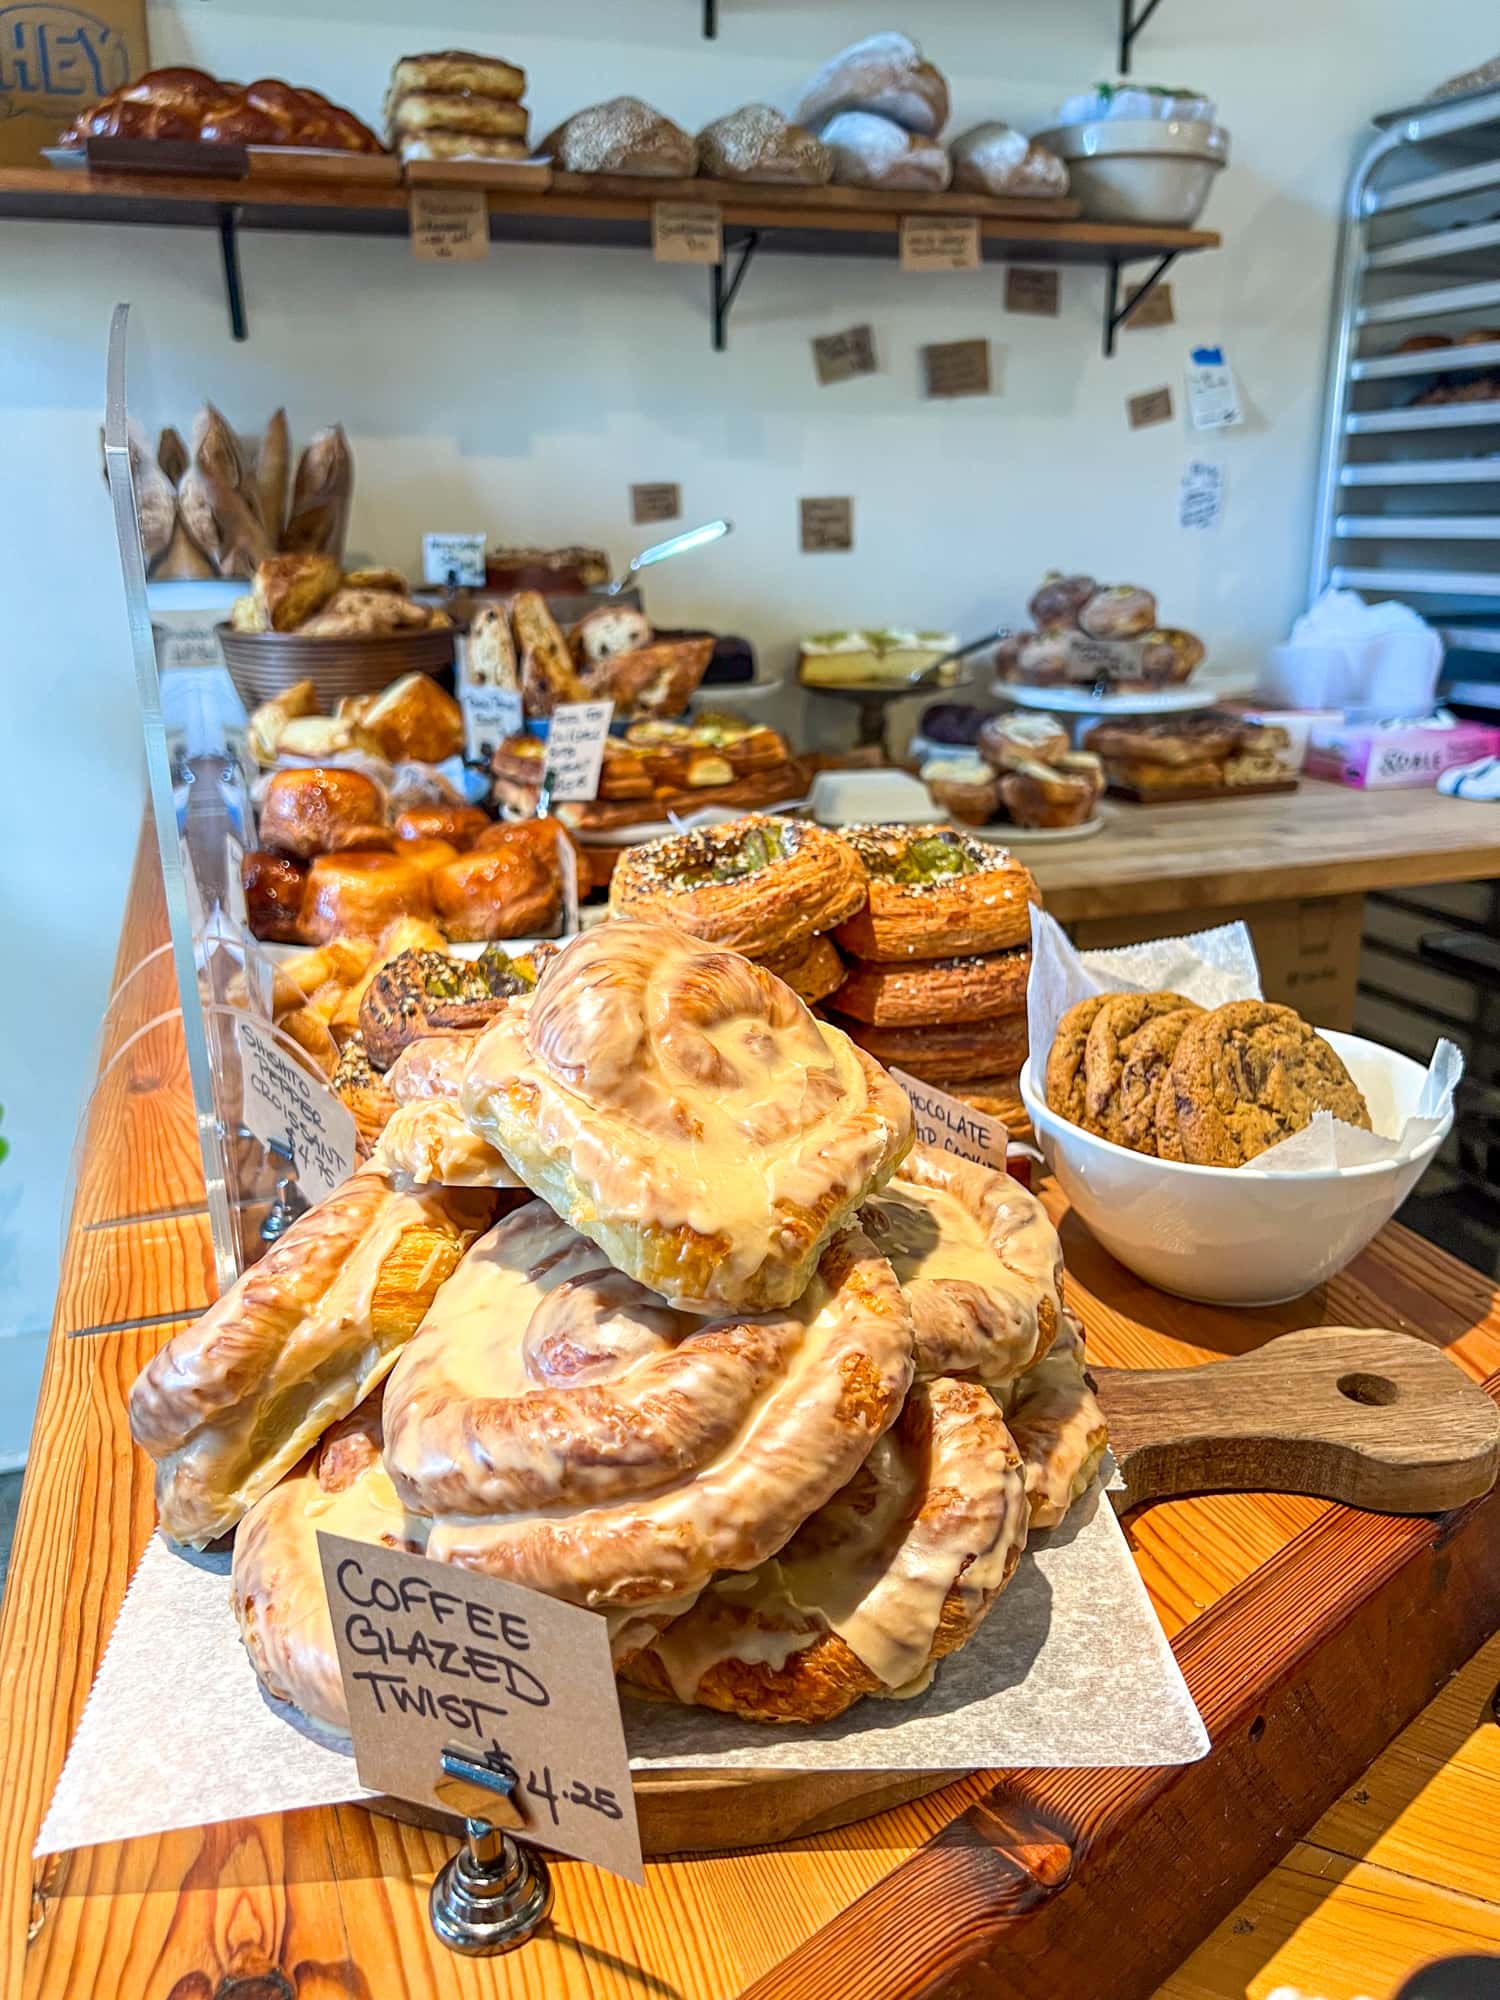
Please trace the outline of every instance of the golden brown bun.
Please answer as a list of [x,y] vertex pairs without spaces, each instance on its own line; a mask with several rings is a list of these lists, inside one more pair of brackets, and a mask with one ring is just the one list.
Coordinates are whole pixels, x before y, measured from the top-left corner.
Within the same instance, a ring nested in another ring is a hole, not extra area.
[[846,969],[831,941],[826,936],[815,935],[796,942],[777,952],[761,955],[759,961],[766,969],[782,980],[809,1006],[813,1006],[835,992],[844,979]]
[[1030,946],[1018,946],[1003,952],[924,961],[889,963],[862,961],[851,965],[844,982],[829,1003],[839,1011],[875,1025],[913,1025],[984,1020],[1024,1012],[1031,959]]
[[847,955],[882,961],[945,958],[964,953],[997,951],[1030,942],[1030,905],[1042,900],[1031,873],[1005,850],[950,827],[869,826],[842,829],[842,836],[854,849],[869,875],[868,905],[839,926],[836,940]]
[[314,767],[279,770],[269,780],[259,814],[261,845],[305,860],[330,849],[350,828],[382,823],[385,807],[379,787],[368,777],[353,770]]
[[410,760],[435,764],[463,752],[464,726],[460,705],[427,673],[413,671],[391,684],[361,713],[359,727],[373,740],[380,753],[393,763]]
[[393,97],[408,91],[434,91],[470,93],[490,99],[520,99],[526,88],[525,70],[500,58],[463,51],[452,50],[404,56],[393,67],[390,88]]
[[852,1016],[829,1016],[880,1064],[901,1069],[925,1081],[945,1085],[998,1071],[1019,1070],[1028,1050],[1027,1023],[1023,1012],[988,1021],[881,1027],[857,1021]]
[[836,835],[805,822],[753,815],[724,825],[671,835],[628,851],[615,868],[609,889],[612,914],[658,917],[702,940],[762,957],[829,930],[862,905],[867,887],[863,869],[850,848]]
[[434,908],[426,874],[417,864],[396,853],[353,852],[319,855],[310,868],[303,899],[301,934],[307,942],[323,942],[343,934],[377,939],[395,920],[406,917],[429,918]]
[[150,71],[103,97],[64,128],[57,143],[64,147],[78,147],[89,137],[183,140],[225,144],[294,146],[371,153],[381,151],[378,138],[351,113],[311,89],[300,89],[274,79],[261,79],[248,85],[221,81],[196,68],[174,67]]
[[449,842],[463,853],[494,823],[479,806],[417,806],[400,813],[393,824],[399,840],[424,839],[439,839]]
[[[944,1379],[914,1385],[896,1422],[845,1486],[811,1517],[762,1570],[712,1582],[692,1607],[647,1645],[618,1662],[620,1678],[649,1692],[767,1722],[831,1720],[864,1695],[898,1693],[969,1639],[1011,1577],[1024,1547],[1029,1517],[1023,1466],[995,1400],[978,1384]],[[854,1643],[832,1628],[834,1605],[858,1604]]]
[[246,900],[247,921],[254,936],[265,941],[291,943],[301,942],[301,908],[307,872],[304,862],[262,850],[247,851],[241,863],[241,878]]
[[326,604],[340,587],[341,575],[338,564],[325,554],[278,554],[257,566],[251,592],[265,629],[283,632],[295,630]]
[[428,875],[435,869],[459,858],[460,850],[448,841],[439,839],[415,839],[398,841],[392,835],[392,850],[413,861]]
[[393,99],[387,124],[392,140],[408,135],[425,136],[432,131],[515,140],[524,147],[528,126],[528,112],[517,100],[434,90],[410,90]]
[[453,941],[495,940],[534,934],[555,925],[561,902],[561,880],[555,861],[550,867],[531,839],[525,838],[503,845],[488,845],[434,871],[430,879],[432,898],[440,924]]
[[934,802],[955,822],[968,826],[981,827],[995,819],[1001,803],[1000,781],[987,762],[977,756],[931,759],[921,767],[920,776]]
[[397,1194],[378,1176],[362,1172],[296,1222],[207,1312],[166,1344],[137,1378],[129,1397],[132,1434],[157,1462],[157,1507],[161,1525],[174,1539],[200,1546],[226,1532],[329,1425],[346,1414],[380,1381],[419,1323],[441,1284],[494,1211],[486,1196],[438,1192],[419,1197]]

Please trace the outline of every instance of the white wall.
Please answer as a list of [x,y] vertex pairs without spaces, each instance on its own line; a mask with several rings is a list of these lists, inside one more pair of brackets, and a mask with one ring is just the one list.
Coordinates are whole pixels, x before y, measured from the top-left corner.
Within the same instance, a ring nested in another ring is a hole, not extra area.
[[[0,599],[7,693],[0,919],[13,961],[0,987],[0,1099],[14,1150],[0,1170],[0,1338],[0,1461],[20,1447],[53,1284],[65,1168],[108,981],[139,801],[139,760],[117,571],[95,445],[109,307],[123,297],[137,308],[133,401],[148,422],[186,424],[205,395],[246,428],[284,401],[298,433],[337,417],[349,427],[359,467],[352,544],[390,561],[413,562],[422,528],[476,525],[509,540],[595,540],[628,553],[631,480],[679,480],[688,516],[733,515],[733,540],[661,574],[650,601],[661,622],[709,621],[750,635],[773,670],[789,663],[799,630],[862,620],[950,625],[969,634],[1018,611],[1041,569],[1056,563],[1153,584],[1166,618],[1204,632],[1219,661],[1252,666],[1298,607],[1303,585],[1336,202],[1367,117],[1494,53],[1494,11],[1479,0],[1440,0],[1417,15],[1404,0],[1166,0],[1140,43],[1137,70],[1215,94],[1234,149],[1206,216],[1228,246],[1173,271],[1178,327],[1125,335],[1114,362],[1100,357],[1101,274],[1065,271],[1058,322],[1004,316],[1000,270],[920,280],[879,262],[764,258],[747,277],[724,356],[709,350],[705,272],[657,267],[643,253],[506,249],[475,267],[414,266],[404,243],[247,235],[242,253],[252,338],[229,341],[214,241],[197,233],[0,223]],[[787,106],[819,59],[884,20],[853,0],[723,0],[720,41],[698,38],[699,0],[566,0],[500,12],[475,0],[435,0],[414,27],[410,0],[320,0],[247,9],[178,0],[151,8],[152,55],[241,75],[282,73],[375,116],[392,60],[413,47],[486,47],[525,63],[535,132],[584,102],[632,89],[690,126],[757,96]],[[955,127],[987,114],[1043,126],[1065,93],[1112,69],[1115,0],[1050,0],[1046,6],[933,0],[905,15],[953,81]],[[1175,523],[1178,475],[1192,444],[1181,422],[1130,432],[1126,396],[1169,382],[1179,403],[1186,346],[1222,339],[1236,366],[1250,421],[1217,446],[1229,475],[1222,532],[1190,539]],[[985,334],[994,341],[999,393],[946,406],[919,401],[917,348],[925,341]],[[814,386],[808,339],[862,319],[875,326],[880,376],[825,391]],[[850,556],[801,557],[796,548],[798,495],[853,494],[858,547]]]

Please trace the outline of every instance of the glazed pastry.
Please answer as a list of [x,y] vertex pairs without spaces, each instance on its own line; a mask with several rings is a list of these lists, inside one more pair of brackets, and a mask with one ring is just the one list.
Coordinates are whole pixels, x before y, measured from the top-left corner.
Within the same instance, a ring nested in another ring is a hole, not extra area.
[[352,829],[383,823],[385,805],[378,785],[358,771],[313,767],[277,770],[268,781],[258,816],[261,847],[306,860],[329,851]]
[[354,1118],[358,1158],[368,1160],[397,1105],[383,1077],[372,1062],[357,1031],[344,1045],[330,1080],[330,1086]]
[[300,923],[301,937],[308,942],[324,942],[341,935],[378,939],[390,924],[403,917],[430,918],[433,907],[427,876],[417,864],[396,853],[357,851],[320,855],[311,865],[305,886]]
[[1156,600],[1149,591],[1130,585],[1118,585],[1101,588],[1077,611],[1077,622],[1083,632],[1096,639],[1108,640],[1137,638],[1153,629],[1157,621]]
[[781,951],[813,934],[826,932],[862,906],[866,892],[865,872],[848,845],[838,836],[808,823],[754,815],[727,824],[664,837],[628,851],[616,866],[609,889],[612,915],[661,918],[707,943],[726,946],[758,957]]
[[254,937],[269,942],[296,943],[301,941],[301,912],[307,873],[305,863],[260,849],[247,852],[241,861],[241,879],[244,892],[248,925]]
[[913,1387],[897,1424],[877,1444],[846,1486],[803,1525],[774,1558],[747,1575],[717,1577],[685,1613],[619,1665],[625,1685],[762,1722],[830,1721],[864,1695],[915,1695],[930,1683],[938,1661],[967,1643],[1014,1572],[1026,1539],[1029,1512],[1021,1461],[995,1401],[977,1384],[939,1379]]
[[528,1192],[495,1150],[470,1130],[454,1098],[433,1097],[396,1104],[372,1154],[371,1167],[386,1174],[400,1188],[419,1188],[427,1186],[491,1188],[516,1191],[525,1198]]
[[329,1426],[348,1413],[381,1381],[470,1243],[489,1222],[494,1201],[485,1194],[436,1192],[421,1197],[398,1193],[366,1170],[299,1219],[206,1313],[166,1343],[136,1379],[129,1398],[131,1432],[157,1463],[156,1494],[160,1525],[173,1539],[199,1547],[227,1532]]
[[1031,1529],[1042,1530],[1057,1526],[1091,1484],[1109,1440],[1105,1418],[1084,1373],[1083,1327],[1074,1314],[1065,1311],[1053,1348],[1038,1365],[1021,1375],[998,1396],[1015,1444],[1023,1460]]
[[920,777],[936,804],[945,810],[951,819],[968,825],[983,826],[995,818],[1001,801],[1000,782],[988,764],[978,757],[933,759],[921,766]]
[[426,874],[430,875],[435,869],[459,858],[459,850],[450,842],[438,839],[413,839],[398,842],[393,836],[390,851],[399,852],[402,857],[415,863]]
[[998,1071],[1019,1070],[1027,1055],[1027,1024],[1024,1012],[991,1020],[910,1026],[878,1026],[860,1022],[849,1016],[836,1016],[836,1024],[882,1065],[899,1068],[925,1081],[945,1085]]
[[1367,1102],[1334,1049],[1290,1008],[1248,999],[1217,1008],[1188,1025],[1177,1045],[1161,1090],[1173,1101],[1172,1121],[1183,1157],[1189,1164],[1237,1167],[1307,1126],[1320,1110],[1367,1131],[1372,1128]]
[[[1099,759],[1090,757],[1083,766],[1067,769],[1030,760],[1006,771],[999,781],[1004,807],[1018,826],[1033,828],[1056,828],[1086,824],[1104,790],[1104,769]],[[1070,763],[1074,763],[1080,753],[1068,753]]]
[[473,1249],[386,1388],[385,1462],[402,1503],[434,1517],[429,1554],[617,1615],[684,1598],[721,1570],[746,1570],[767,1557],[852,1474],[898,1414],[912,1377],[912,1327],[891,1267],[856,1226],[835,1232],[796,1300],[773,1315],[746,1319],[677,1309],[612,1266],[597,1247],[536,1200],[505,1218]]
[[675,1303],[697,1309],[773,1310],[800,1296],[828,1242],[893,1170],[911,1143],[911,1112],[905,1094],[834,1029],[818,1023],[785,984],[733,953],[713,950],[662,923],[634,920],[607,924],[569,940],[548,962],[530,1000],[517,999],[481,1037],[464,1075],[462,1103],[470,1123],[557,1212],[595,1240],[617,1267]]
[[1095,578],[1081,574],[1070,575],[1054,570],[1047,573],[1042,584],[1029,601],[1028,611],[1037,627],[1068,626],[1074,623],[1083,607],[1100,590]]
[[1186,681],[1203,661],[1206,651],[1203,643],[1195,634],[1176,628],[1158,628],[1147,632],[1141,639],[1141,667],[1145,678],[1154,683],[1176,684]]
[[556,925],[561,904],[561,880],[555,858],[544,859],[531,839],[521,838],[503,846],[495,845],[474,851],[433,872],[429,884],[439,924],[452,941],[492,940],[534,934]]
[[274,766],[277,760],[282,734],[292,720],[316,715],[318,704],[316,685],[310,678],[298,682],[278,696],[258,706],[251,715],[247,729],[247,744],[257,764],[266,767]]
[[986,1020],[1024,1011],[1031,956],[1029,945],[996,953],[943,959],[889,962],[863,961],[853,964],[830,1003],[841,1012],[880,1027]]
[[836,941],[851,956],[884,961],[943,958],[974,952],[987,953],[1030,942],[1030,904],[1041,899],[1031,874],[1005,850],[950,827],[858,826],[841,829],[841,838],[851,846],[869,877],[867,905],[837,926]]
[[358,721],[362,731],[373,740],[381,754],[393,763],[409,760],[437,763],[462,753],[464,742],[464,722],[459,704],[441,689],[429,673],[412,672],[392,683],[365,708]]
[[1174,1052],[1187,1021],[1202,1011],[1192,1002],[1170,991],[1112,994],[1092,1016],[1083,1056],[1085,1126],[1115,1144],[1130,1144],[1125,1135],[1127,1116],[1134,1130],[1148,1092],[1150,1114],[1154,1120],[1155,1093],[1161,1079],[1160,1059],[1149,1064],[1150,1084],[1139,1067],[1132,1067],[1129,1100],[1124,1095],[1124,1075],[1142,1031],[1165,1016],[1177,1021],[1172,1046]]
[[362,996],[359,1015],[360,1031],[372,1062],[387,1071],[408,1046],[428,1036],[455,1034],[473,1035],[497,1016],[510,996],[531,991],[537,980],[537,962],[529,956],[511,956],[497,946],[490,946],[475,960],[467,961],[433,950],[409,950],[381,965]]
[[1047,1354],[1059,1329],[1063,1280],[1062,1250],[1056,1233],[1037,1198],[1007,1175],[918,1144],[886,1187],[866,1203],[861,1220],[872,1241],[890,1260],[912,1311],[917,1377],[959,1377],[991,1385],[1006,1383]]
[[772,953],[762,954],[757,962],[785,983],[810,1007],[832,995],[844,980],[846,968],[831,941],[823,935],[813,935]]
[[470,848],[478,836],[486,832],[494,822],[477,805],[414,807],[399,814],[394,823],[394,831],[400,841],[415,840],[445,840],[461,852]]
[[1067,732],[1054,716],[1032,711],[1022,710],[988,718],[979,730],[978,747],[981,757],[999,771],[1014,771],[1030,763],[1051,764],[1059,757],[1067,755],[1070,747]]

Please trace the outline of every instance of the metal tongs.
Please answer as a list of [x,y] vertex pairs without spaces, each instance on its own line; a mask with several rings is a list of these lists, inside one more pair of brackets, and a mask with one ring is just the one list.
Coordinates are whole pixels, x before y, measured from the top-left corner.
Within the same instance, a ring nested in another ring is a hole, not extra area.
[[614,581],[598,588],[595,594],[605,597],[615,597],[628,587],[641,571],[671,557],[706,545],[732,532],[733,523],[726,519],[717,519],[681,533],[642,551],[631,560],[625,573]]

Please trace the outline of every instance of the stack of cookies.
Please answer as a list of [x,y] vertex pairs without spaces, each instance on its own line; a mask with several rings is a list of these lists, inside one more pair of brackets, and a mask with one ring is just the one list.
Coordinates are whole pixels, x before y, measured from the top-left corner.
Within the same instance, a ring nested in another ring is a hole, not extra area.
[[446,51],[405,57],[396,63],[384,106],[389,142],[403,162],[467,160],[507,161],[527,158],[528,112],[520,101],[526,86],[525,71],[503,60],[463,51]]
[[1368,1131],[1372,1126],[1366,1101],[1337,1053],[1294,1009],[1247,999],[1208,1011],[1175,992],[1098,994],[1078,1003],[1061,1016],[1046,1067],[1046,1099],[1051,1110],[1098,1136],[1139,1153],[1198,1166],[1237,1167],[1306,1127],[1320,1110]]

